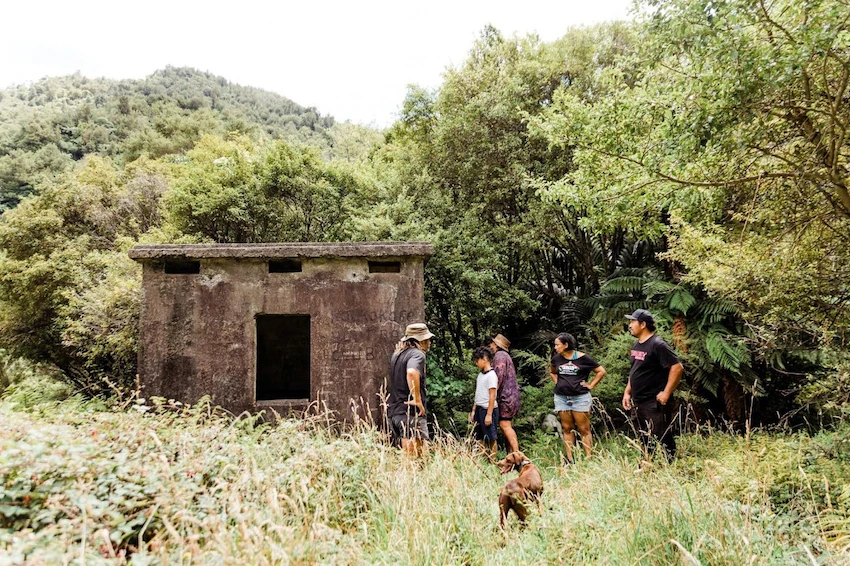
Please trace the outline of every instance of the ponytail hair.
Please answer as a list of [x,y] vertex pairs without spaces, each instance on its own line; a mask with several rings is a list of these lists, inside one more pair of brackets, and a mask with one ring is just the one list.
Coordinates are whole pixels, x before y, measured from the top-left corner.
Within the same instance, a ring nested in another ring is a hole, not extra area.
[[397,353],[401,352],[410,348],[415,348],[419,349],[420,345],[418,340],[414,338],[407,338],[406,340],[402,340],[398,342],[396,346],[395,351]]

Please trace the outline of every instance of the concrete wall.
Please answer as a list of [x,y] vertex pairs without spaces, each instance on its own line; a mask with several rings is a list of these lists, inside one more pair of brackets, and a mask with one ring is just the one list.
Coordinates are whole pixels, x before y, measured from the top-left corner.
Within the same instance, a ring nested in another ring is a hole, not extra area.
[[234,412],[272,406],[279,411],[305,408],[304,403],[255,403],[256,348],[256,314],[298,314],[311,316],[311,401],[319,400],[345,420],[351,419],[352,402],[361,416],[366,416],[366,404],[374,417],[379,416],[380,393],[387,377],[389,358],[407,323],[424,320],[423,257],[380,257],[381,261],[402,261],[401,273],[369,273],[367,257],[324,257],[302,258],[302,273],[268,273],[268,258],[200,258],[200,274],[165,274],[162,257],[142,257],[137,253],[134,257],[143,262],[143,297],[140,332],[139,373],[144,396],[156,395],[191,403],[208,394],[214,402]]

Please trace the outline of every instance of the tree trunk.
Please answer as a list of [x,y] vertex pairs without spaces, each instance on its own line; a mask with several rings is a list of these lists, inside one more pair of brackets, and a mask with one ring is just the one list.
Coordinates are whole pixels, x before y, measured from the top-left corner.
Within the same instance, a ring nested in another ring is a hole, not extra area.
[[687,340],[686,342],[687,326],[683,316],[676,316],[672,330],[674,346],[677,350],[683,353],[687,353],[688,349]]
[[746,403],[745,392],[742,386],[735,380],[725,375],[721,379],[724,406],[726,414],[731,421],[734,427],[737,428],[743,424],[745,420],[745,407]]

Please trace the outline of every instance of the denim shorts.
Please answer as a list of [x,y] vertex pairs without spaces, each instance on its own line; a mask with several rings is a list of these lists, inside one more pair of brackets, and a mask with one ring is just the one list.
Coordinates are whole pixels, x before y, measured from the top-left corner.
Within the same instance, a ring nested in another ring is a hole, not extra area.
[[590,392],[579,395],[569,396],[554,394],[554,406],[556,412],[571,411],[587,413],[591,411],[592,403],[592,396]]

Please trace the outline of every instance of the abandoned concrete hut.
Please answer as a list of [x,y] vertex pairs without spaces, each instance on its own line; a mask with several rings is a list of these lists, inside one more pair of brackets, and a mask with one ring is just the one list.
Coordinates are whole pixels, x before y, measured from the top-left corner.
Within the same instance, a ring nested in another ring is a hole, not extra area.
[[282,413],[303,409],[316,400],[347,420],[355,409],[360,416],[380,417],[381,394],[387,378],[389,358],[407,323],[424,320],[423,264],[433,252],[430,243],[291,243],[267,244],[156,245],[136,246],[128,255],[143,264],[143,289],[139,341],[138,370],[144,396],[160,396],[191,403],[208,394],[215,403],[235,412],[273,408]]

